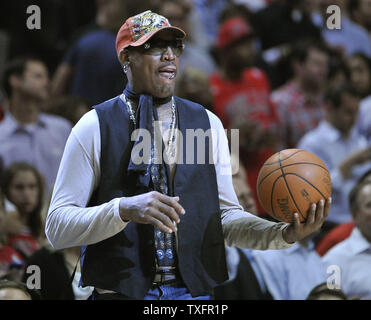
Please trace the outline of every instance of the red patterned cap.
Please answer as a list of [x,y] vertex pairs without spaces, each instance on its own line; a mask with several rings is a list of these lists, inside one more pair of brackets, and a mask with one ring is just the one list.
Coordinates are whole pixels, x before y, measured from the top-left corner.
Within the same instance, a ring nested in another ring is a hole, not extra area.
[[223,48],[241,39],[250,36],[254,36],[251,28],[246,21],[238,17],[234,17],[236,18],[231,18],[225,21],[221,26],[219,30],[217,44],[217,48]]
[[129,46],[139,46],[143,44],[147,41],[154,35],[161,30],[167,29],[172,30],[176,33],[177,38],[182,39],[186,36],[186,33],[181,29],[177,27],[171,26],[167,18],[164,17],[148,10],[135,16],[128,18],[122,26],[118,32],[116,39],[116,45],[117,55],[119,56],[121,51]]

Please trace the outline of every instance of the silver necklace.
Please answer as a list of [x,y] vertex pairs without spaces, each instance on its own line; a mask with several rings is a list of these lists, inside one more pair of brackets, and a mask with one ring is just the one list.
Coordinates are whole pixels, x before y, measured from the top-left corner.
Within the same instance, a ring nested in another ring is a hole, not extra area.
[[[176,137],[176,132],[175,128],[176,120],[176,109],[174,97],[172,97],[172,103],[171,107],[172,111],[172,117],[169,129],[168,143],[167,144],[168,148],[172,147],[173,148],[171,152],[170,153],[170,154],[173,158],[175,154],[175,150],[173,147],[174,143],[175,145]],[[122,93],[122,97],[126,105],[129,116],[134,125],[134,128],[136,128],[136,123],[135,112],[132,107],[132,105],[129,99],[123,94]]]

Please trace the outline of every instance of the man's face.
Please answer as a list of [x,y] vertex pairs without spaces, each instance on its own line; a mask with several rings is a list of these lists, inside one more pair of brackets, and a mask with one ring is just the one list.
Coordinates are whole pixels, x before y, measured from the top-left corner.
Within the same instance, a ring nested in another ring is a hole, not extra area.
[[336,108],[332,108],[331,111],[333,114],[334,123],[337,129],[341,131],[343,135],[348,135],[350,131],[354,125],[357,119],[360,101],[360,99],[351,95],[347,93],[343,93],[341,99],[341,105]]
[[49,89],[48,91],[49,83],[49,77],[48,72],[46,66],[42,62],[36,61],[28,61],[24,73],[20,81],[20,89],[22,93],[32,98],[43,101],[48,98],[49,94]]
[[327,78],[328,72],[328,58],[327,54],[319,50],[313,48],[309,50],[306,60],[300,69],[301,69],[301,74],[304,81],[308,86],[318,88],[322,87],[325,83]]
[[233,44],[225,49],[223,49],[221,59],[225,59],[227,63],[227,67],[239,70],[245,68],[250,67],[254,64],[256,52],[255,46],[253,38],[247,38],[240,41],[235,44]]
[[257,214],[257,210],[255,201],[253,195],[252,191],[250,189],[246,184],[246,183],[243,179],[239,178],[234,178],[233,181],[233,185],[238,199],[240,203],[244,210],[250,213]]
[[357,213],[356,213],[354,217],[354,221],[356,225],[364,236],[371,242],[371,184],[366,184],[359,193],[358,198],[359,209]]
[[[179,56],[176,55],[171,47],[167,47],[162,54],[149,54],[135,48],[129,50],[128,57],[130,63],[129,67],[128,78],[133,90],[137,93],[145,93],[160,98],[168,97],[174,93],[176,78],[179,65]],[[174,33],[166,30],[160,32],[151,38],[150,41],[172,41],[176,40]]]
[[361,58],[356,56],[349,59],[349,67],[351,75],[351,82],[360,90],[363,95],[367,95],[370,91],[371,87],[371,70],[369,70],[367,63]]

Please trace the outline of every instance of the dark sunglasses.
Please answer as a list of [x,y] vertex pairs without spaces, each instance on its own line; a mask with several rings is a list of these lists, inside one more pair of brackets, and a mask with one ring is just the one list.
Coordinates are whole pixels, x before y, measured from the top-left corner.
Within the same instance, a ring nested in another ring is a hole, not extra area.
[[163,55],[168,49],[170,47],[174,55],[178,57],[183,53],[185,46],[182,40],[167,40],[155,39],[151,39],[145,43],[139,47],[138,47],[144,54],[153,55]]

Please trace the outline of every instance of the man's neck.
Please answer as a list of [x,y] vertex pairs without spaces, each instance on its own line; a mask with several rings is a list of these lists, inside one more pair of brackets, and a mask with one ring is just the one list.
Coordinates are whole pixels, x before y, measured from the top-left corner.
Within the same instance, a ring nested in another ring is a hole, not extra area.
[[40,111],[38,103],[36,101],[23,98],[19,95],[14,95],[10,102],[10,111],[12,115],[16,120],[22,124],[29,124],[37,122],[40,114]]

